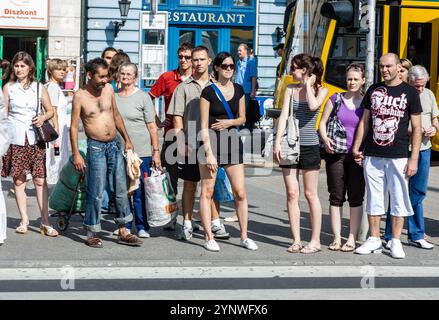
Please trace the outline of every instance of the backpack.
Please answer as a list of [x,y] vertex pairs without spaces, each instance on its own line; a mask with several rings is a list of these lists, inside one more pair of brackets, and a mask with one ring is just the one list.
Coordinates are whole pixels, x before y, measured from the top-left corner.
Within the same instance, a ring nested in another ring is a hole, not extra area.
[[255,123],[259,121],[262,116],[262,115],[260,111],[260,107],[258,101],[255,99],[250,98],[249,101],[246,112],[246,122],[249,123]]

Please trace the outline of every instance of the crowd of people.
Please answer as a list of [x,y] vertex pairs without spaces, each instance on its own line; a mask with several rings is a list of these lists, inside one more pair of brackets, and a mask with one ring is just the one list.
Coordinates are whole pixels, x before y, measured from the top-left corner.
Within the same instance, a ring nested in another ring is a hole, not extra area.
[[[204,248],[210,251],[220,251],[217,239],[228,239],[230,235],[220,220],[220,205],[213,196],[218,169],[224,169],[230,181],[237,213],[229,220],[239,222],[241,246],[250,250],[257,250],[258,246],[248,235],[248,200],[245,184],[243,149],[239,129],[252,129],[252,124],[246,121],[246,111],[250,99],[255,97],[257,88],[256,63],[245,44],[239,45],[236,60],[233,54],[220,51],[212,61],[207,47],[183,43],[177,50],[178,68],[162,74],[148,93],[138,88],[138,69],[125,52],[107,47],[100,56],[85,63],[86,84],[74,93],[71,116],[67,114],[67,101],[61,88],[69,68],[63,60],[52,59],[47,62],[48,81],[42,86],[35,78],[35,65],[29,54],[22,52],[16,54],[11,63],[11,75],[0,94],[1,118],[0,138],[6,140],[2,162],[2,177],[11,176],[21,221],[16,228],[16,233],[27,234],[29,222],[25,189],[28,175],[32,175],[41,216],[40,232],[54,238],[59,234],[49,222],[48,193],[47,183],[56,183],[61,169],[69,158],[68,135],[70,139],[73,166],[86,178],[86,204],[84,224],[87,234],[85,244],[91,247],[102,248],[103,242],[99,236],[101,215],[105,210],[114,211],[118,243],[131,246],[142,246],[142,239],[150,237],[146,209],[144,178],[151,174],[151,168],[166,169],[170,177],[172,187],[177,194],[178,179],[183,180],[182,208],[183,222],[178,238],[188,242],[199,225],[192,220],[197,186],[201,181],[200,214],[205,239]],[[392,53],[380,57],[379,67],[383,81],[373,85],[364,93],[365,73],[363,64],[353,63],[346,68],[346,92],[328,96],[328,89],[322,85],[323,65],[321,59],[304,53],[293,57],[290,72],[297,82],[287,87],[273,145],[273,159],[281,163],[281,138],[292,114],[297,120],[300,139],[300,157],[296,164],[281,165],[286,193],[286,201],[293,242],[286,250],[290,253],[312,254],[321,251],[322,206],[318,193],[319,172],[322,158],[325,163],[333,239],[329,250],[365,254],[383,251],[380,230],[380,218],[387,213],[385,242],[393,258],[405,258],[400,238],[405,218],[407,216],[409,244],[430,250],[434,247],[426,240],[422,203],[427,193],[431,140],[439,128],[439,113],[434,94],[425,86],[430,78],[426,69]],[[312,230],[310,242],[304,246],[301,239],[299,198],[302,189],[309,206]],[[134,150],[141,161],[138,190],[129,193],[125,159]],[[60,137],[48,148],[37,141],[34,129],[51,120]],[[364,200],[371,236],[357,248],[357,238],[363,213]],[[346,242],[342,245],[341,220],[346,199],[350,207],[349,234]],[[78,135],[80,119],[87,138],[87,154],[85,160],[79,149]],[[154,99],[164,98],[166,118],[160,120],[154,109]],[[6,237],[6,212],[0,218],[0,244]],[[159,145],[159,131],[164,128],[163,145]],[[326,100],[322,116],[317,129],[317,117]],[[165,227],[172,230],[179,228],[174,221]],[[336,138],[329,132],[335,125],[338,129]],[[299,171],[303,177],[303,189],[299,188]],[[42,106],[44,113],[36,114],[38,105]],[[55,161],[52,152],[61,153]],[[388,187],[390,199],[386,201]]]

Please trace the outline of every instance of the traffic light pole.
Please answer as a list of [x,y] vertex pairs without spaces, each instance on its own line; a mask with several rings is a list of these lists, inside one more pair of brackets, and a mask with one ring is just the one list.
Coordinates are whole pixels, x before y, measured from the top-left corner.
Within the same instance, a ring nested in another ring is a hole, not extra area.
[[375,20],[376,14],[376,0],[368,0],[368,9],[369,31],[367,37],[367,45],[366,68],[366,84],[365,82],[366,91],[372,83],[373,85],[374,79],[375,54],[375,44],[376,24]]

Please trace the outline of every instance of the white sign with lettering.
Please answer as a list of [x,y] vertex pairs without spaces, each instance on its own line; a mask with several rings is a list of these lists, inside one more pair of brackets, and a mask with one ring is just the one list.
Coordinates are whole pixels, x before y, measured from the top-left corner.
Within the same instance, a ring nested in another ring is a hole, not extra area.
[[0,28],[21,29],[37,29],[48,30],[49,0],[0,0]]

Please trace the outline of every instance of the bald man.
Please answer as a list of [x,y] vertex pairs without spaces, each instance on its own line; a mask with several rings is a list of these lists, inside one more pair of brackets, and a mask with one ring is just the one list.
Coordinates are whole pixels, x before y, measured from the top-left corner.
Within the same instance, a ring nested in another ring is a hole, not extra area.
[[[422,109],[419,94],[415,88],[402,81],[398,75],[402,67],[398,55],[391,53],[381,56],[379,66],[384,82],[376,83],[369,88],[361,104],[365,109],[357,131],[353,147],[353,156],[359,164],[363,165],[367,191],[366,208],[369,224],[370,236],[363,245],[356,249],[357,254],[381,253],[383,248],[380,236],[380,217],[386,213],[385,199],[387,187],[389,188],[390,200],[390,213],[392,217],[392,237],[390,251],[392,257],[398,259],[406,258],[400,239],[405,217],[410,216],[414,214],[409,198],[408,179],[416,173],[422,134],[421,121],[421,115]],[[412,149],[409,154],[409,145],[411,135]],[[360,149],[364,142],[364,150]],[[411,123],[411,132],[408,130]]]

